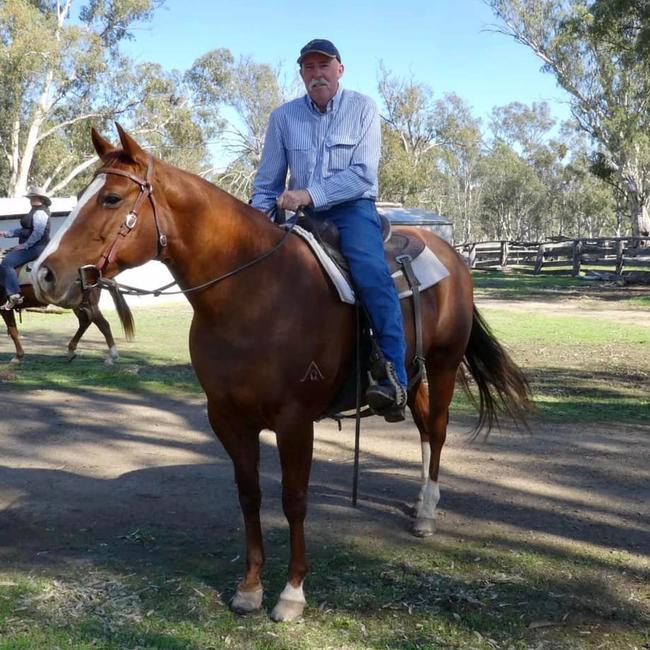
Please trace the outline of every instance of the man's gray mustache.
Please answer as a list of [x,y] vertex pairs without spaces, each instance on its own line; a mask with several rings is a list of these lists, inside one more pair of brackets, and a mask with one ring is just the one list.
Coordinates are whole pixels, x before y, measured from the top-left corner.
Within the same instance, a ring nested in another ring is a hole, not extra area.
[[329,83],[324,79],[315,79],[311,81],[309,85],[309,89],[312,89],[316,87],[325,86],[329,86]]

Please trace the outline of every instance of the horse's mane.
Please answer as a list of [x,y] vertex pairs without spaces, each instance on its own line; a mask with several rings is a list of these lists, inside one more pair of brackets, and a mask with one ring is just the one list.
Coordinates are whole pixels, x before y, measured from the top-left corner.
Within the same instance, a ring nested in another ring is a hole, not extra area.
[[[154,164],[171,174],[180,176],[181,181],[178,186],[186,187],[188,183],[194,184],[208,194],[214,195],[214,203],[221,205],[228,204],[235,212],[245,216],[270,223],[266,215],[261,211],[221,188],[214,183],[195,173],[180,168],[152,155]],[[105,155],[100,167],[109,167],[119,164],[127,166],[133,166],[134,162],[123,149],[117,149]],[[186,195],[179,191],[176,196],[181,202]],[[143,167],[142,176],[146,173]],[[135,164],[143,165],[139,161]],[[167,187],[168,191],[174,189]]]

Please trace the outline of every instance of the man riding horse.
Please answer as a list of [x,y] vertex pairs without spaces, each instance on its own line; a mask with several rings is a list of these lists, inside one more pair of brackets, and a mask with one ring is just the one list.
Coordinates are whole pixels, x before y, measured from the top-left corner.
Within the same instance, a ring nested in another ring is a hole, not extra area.
[[[367,312],[374,335],[385,360],[385,374],[365,392],[367,403],[376,412],[392,422],[403,420],[406,401],[405,343],[401,310],[397,293],[385,260],[379,217],[375,205],[378,190],[377,176],[381,147],[380,119],[376,105],[368,96],[339,87],[344,68],[337,48],[328,40],[314,39],[304,46],[297,61],[307,94],[281,106],[271,114],[264,147],[253,189],[252,206],[269,213],[276,204],[279,209],[295,211],[300,208],[315,219],[330,219],[339,229],[341,251],[348,263],[352,280],[359,300]],[[290,174],[288,189],[284,189],[288,170]]]
[[18,237],[18,244],[5,255],[0,267],[0,282],[6,291],[7,299],[0,307],[4,310],[10,310],[23,303],[23,298],[20,293],[20,288],[16,268],[30,261],[36,260],[49,242],[50,224],[50,210],[51,200],[43,190],[37,187],[30,187],[25,196],[30,199],[31,210],[21,218],[20,227],[10,231],[0,231],[0,236],[7,238]]

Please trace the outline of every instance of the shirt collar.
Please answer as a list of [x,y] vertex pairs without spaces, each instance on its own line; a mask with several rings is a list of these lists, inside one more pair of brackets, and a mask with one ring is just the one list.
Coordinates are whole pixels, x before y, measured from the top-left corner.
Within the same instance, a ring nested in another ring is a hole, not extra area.
[[340,104],[343,90],[340,83],[337,91],[327,104],[325,113],[321,113],[319,108],[311,99],[308,94],[305,95],[306,101],[309,108],[314,112],[320,115],[324,115],[330,113],[336,112]]

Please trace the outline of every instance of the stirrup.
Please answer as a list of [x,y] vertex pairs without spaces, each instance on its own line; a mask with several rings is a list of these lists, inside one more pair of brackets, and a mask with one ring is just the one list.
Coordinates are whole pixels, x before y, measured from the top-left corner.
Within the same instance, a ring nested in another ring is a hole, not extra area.
[[10,296],[8,296],[6,302],[0,306],[0,309],[9,311],[22,304],[25,298],[19,294],[13,294]]
[[385,417],[389,421],[400,421],[404,419],[404,409],[407,399],[407,390],[402,386],[397,377],[393,362],[386,362],[382,368],[384,384],[375,382],[370,385],[366,392],[366,400],[371,409],[376,413]]

